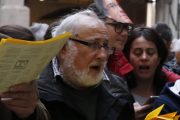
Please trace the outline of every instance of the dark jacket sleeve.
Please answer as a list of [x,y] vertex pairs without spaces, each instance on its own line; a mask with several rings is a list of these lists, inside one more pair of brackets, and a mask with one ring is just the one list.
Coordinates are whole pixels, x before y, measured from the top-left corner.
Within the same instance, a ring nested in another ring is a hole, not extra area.
[[40,101],[39,99],[37,102],[36,110],[35,108],[34,114],[34,118],[36,119],[29,119],[32,120],[51,120],[51,118],[49,113],[45,107]]
[[[167,102],[161,99],[157,99],[154,104],[153,107],[153,109],[155,109],[159,107],[164,104],[165,104],[165,105],[161,111],[160,114],[161,115],[167,114],[172,112],[173,110],[172,108],[174,107],[170,106],[172,105],[168,103],[170,102]],[[174,111],[174,112],[175,112],[176,111]]]

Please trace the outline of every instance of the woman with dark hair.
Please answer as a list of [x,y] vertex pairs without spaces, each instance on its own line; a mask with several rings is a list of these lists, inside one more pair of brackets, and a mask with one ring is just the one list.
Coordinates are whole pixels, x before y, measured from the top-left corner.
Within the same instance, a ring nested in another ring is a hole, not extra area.
[[51,33],[53,28],[59,25],[63,20],[63,17],[61,21],[61,19],[59,19],[55,21],[51,24],[49,25],[48,29],[47,29],[45,34],[43,38],[45,39],[43,40],[47,40],[53,38]]
[[32,32],[28,29],[19,25],[5,25],[1,27],[0,28],[0,33],[2,33],[16,39],[26,40],[31,41],[35,41],[35,38]]
[[2,33],[0,33],[0,42],[2,38],[3,39],[4,37],[4,39],[8,38],[12,38],[11,37]]
[[148,99],[151,96],[155,96],[159,95],[165,85],[167,81],[165,73],[162,71],[162,67],[164,63],[168,54],[168,51],[162,39],[156,31],[151,28],[144,27],[140,27],[135,29],[129,37],[126,43],[123,51],[130,64],[134,67],[134,70],[127,74],[126,77],[127,82],[130,90],[135,100],[135,102],[137,102],[141,105],[137,108],[135,103],[134,106],[135,106],[136,118],[140,119],[144,119],[144,118],[149,111],[150,113],[151,107],[152,109],[152,104],[150,104],[144,105],[144,104]]

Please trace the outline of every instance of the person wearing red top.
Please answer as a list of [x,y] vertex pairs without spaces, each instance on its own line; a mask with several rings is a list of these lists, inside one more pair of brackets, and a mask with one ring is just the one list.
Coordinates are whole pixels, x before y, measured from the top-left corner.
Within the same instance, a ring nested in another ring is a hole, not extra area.
[[134,69],[133,67],[128,61],[124,55],[125,54],[121,51],[116,51],[118,52],[114,52],[114,54],[109,57],[107,64],[108,70],[113,72],[119,75],[125,79],[126,79],[126,74],[133,70]]
[[[127,15],[125,20],[124,18],[125,21],[121,20],[121,22],[119,22],[103,14],[103,11],[99,11],[99,10],[94,2],[93,4],[89,5],[88,9],[90,9],[94,11],[98,16],[105,24],[108,31],[109,37],[108,35],[110,42],[109,40],[109,45],[116,48],[116,51],[108,58],[107,65],[108,70],[117,74],[126,79],[126,74],[133,70],[134,69],[133,67],[128,61],[124,55],[125,54],[121,51],[124,49],[124,46],[128,38],[128,35],[130,35],[133,29],[133,25],[132,22],[127,23],[126,21],[131,21]],[[166,73],[168,81],[175,81],[179,79],[180,79],[180,76],[172,72],[170,72],[164,69],[161,70]],[[118,28],[120,29],[117,29]]]
[[[130,35],[133,28],[132,23],[124,23],[123,21],[119,22],[104,15],[103,12],[100,12],[97,7],[95,3],[93,3],[87,8],[93,10],[98,16],[105,24],[108,31],[109,36],[108,36],[110,41],[109,44],[111,46],[116,48],[116,50],[113,54],[109,56],[107,63],[107,67],[109,71],[113,72],[119,75],[125,79],[126,79],[126,74],[131,72],[134,68],[129,62],[122,51],[124,48],[124,46],[128,38],[128,35]],[[161,70],[165,72],[168,81],[175,81],[179,79],[180,79],[180,76],[172,72],[170,72],[164,69]],[[148,106],[141,108],[136,108],[135,106],[135,113],[136,117],[140,116],[144,116],[144,115],[143,111],[149,108],[149,106]],[[121,28],[122,29],[117,29],[117,28]]]

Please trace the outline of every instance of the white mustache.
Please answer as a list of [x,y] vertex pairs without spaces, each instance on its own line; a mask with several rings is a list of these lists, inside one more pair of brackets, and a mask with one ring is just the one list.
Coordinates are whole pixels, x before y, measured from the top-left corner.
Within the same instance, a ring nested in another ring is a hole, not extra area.
[[100,61],[96,62],[89,63],[91,64],[88,66],[104,66],[104,62]]

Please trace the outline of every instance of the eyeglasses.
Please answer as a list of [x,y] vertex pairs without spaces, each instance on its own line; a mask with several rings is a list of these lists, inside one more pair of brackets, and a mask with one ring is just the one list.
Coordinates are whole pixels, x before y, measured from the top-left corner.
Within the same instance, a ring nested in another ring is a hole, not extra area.
[[118,22],[114,23],[105,23],[105,25],[110,25],[114,26],[114,28],[115,32],[119,34],[122,33],[122,32],[125,28],[128,32],[128,35],[130,35],[133,29],[133,24],[129,23],[125,23]]
[[115,47],[113,47],[106,45],[102,46],[94,42],[92,43],[88,42],[75,39],[71,38],[69,38],[69,39],[77,42],[85,45],[89,47],[92,51],[97,51],[95,52],[99,51],[102,47],[105,49],[106,55],[110,55],[113,54],[114,50],[115,52]]

